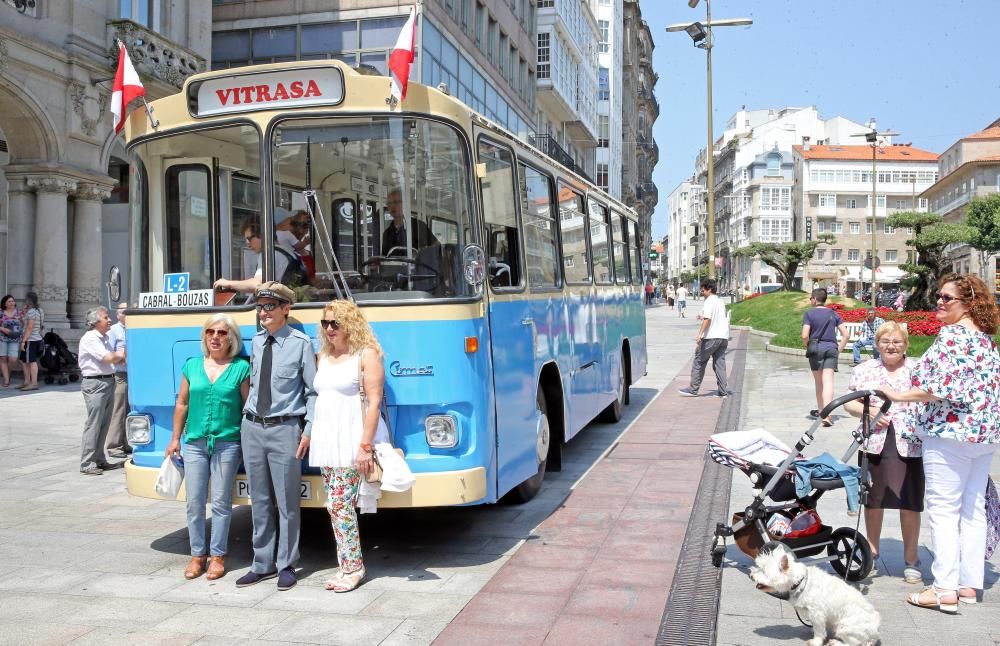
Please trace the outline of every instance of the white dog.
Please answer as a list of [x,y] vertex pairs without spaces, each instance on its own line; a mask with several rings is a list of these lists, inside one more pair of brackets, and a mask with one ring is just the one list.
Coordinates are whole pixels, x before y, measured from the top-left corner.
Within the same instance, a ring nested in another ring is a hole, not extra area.
[[878,643],[879,614],[860,592],[843,581],[822,570],[801,564],[787,547],[778,543],[769,543],[760,552],[751,569],[751,577],[758,589],[790,602],[798,612],[805,616],[813,629],[813,638],[807,642],[808,646],[821,646],[830,635],[829,645],[870,646]]

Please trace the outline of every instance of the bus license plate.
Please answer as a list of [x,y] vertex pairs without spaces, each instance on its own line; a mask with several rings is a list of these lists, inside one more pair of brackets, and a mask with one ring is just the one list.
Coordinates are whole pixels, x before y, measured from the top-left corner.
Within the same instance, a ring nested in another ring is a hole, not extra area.
[[[244,478],[238,478],[236,481],[235,497],[241,498],[250,499],[250,490],[248,480]],[[311,482],[307,481],[300,481],[300,498],[304,500],[312,499]]]

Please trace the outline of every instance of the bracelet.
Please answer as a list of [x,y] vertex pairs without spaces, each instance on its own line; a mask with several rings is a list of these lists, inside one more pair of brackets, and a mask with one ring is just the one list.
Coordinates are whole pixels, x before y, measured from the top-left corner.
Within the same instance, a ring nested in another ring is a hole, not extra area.
[[373,448],[372,444],[362,443],[360,445],[360,449],[369,453],[373,453]]

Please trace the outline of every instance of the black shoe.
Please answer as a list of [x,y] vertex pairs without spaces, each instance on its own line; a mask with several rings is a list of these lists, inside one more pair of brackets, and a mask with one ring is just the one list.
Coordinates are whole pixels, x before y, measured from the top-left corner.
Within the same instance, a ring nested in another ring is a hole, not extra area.
[[98,466],[105,471],[118,469],[124,467],[124,462],[120,462],[114,463],[104,462],[106,463],[100,463]]
[[819,410],[817,409],[813,409],[809,411],[809,417],[813,419],[818,419],[819,417]]
[[719,390],[716,392],[716,396],[722,399],[724,399],[731,395],[731,391],[725,391]]
[[278,574],[277,589],[280,591],[285,591],[295,586],[297,582],[296,576],[293,568],[289,567],[281,570]]
[[265,580],[271,579],[277,576],[278,572],[272,572],[264,574],[259,574],[251,571],[236,580],[235,586],[239,588],[251,586]]

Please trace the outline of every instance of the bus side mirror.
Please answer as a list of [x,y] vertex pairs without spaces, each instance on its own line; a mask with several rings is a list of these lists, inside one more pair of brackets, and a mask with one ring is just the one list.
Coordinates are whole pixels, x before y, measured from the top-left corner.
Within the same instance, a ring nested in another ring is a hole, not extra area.
[[110,268],[107,285],[110,304],[119,302],[121,295],[121,283],[120,270],[117,265],[114,265]]
[[462,258],[463,274],[466,281],[469,285],[477,288],[482,285],[485,279],[487,268],[485,251],[479,246],[474,244],[470,244],[463,249]]

